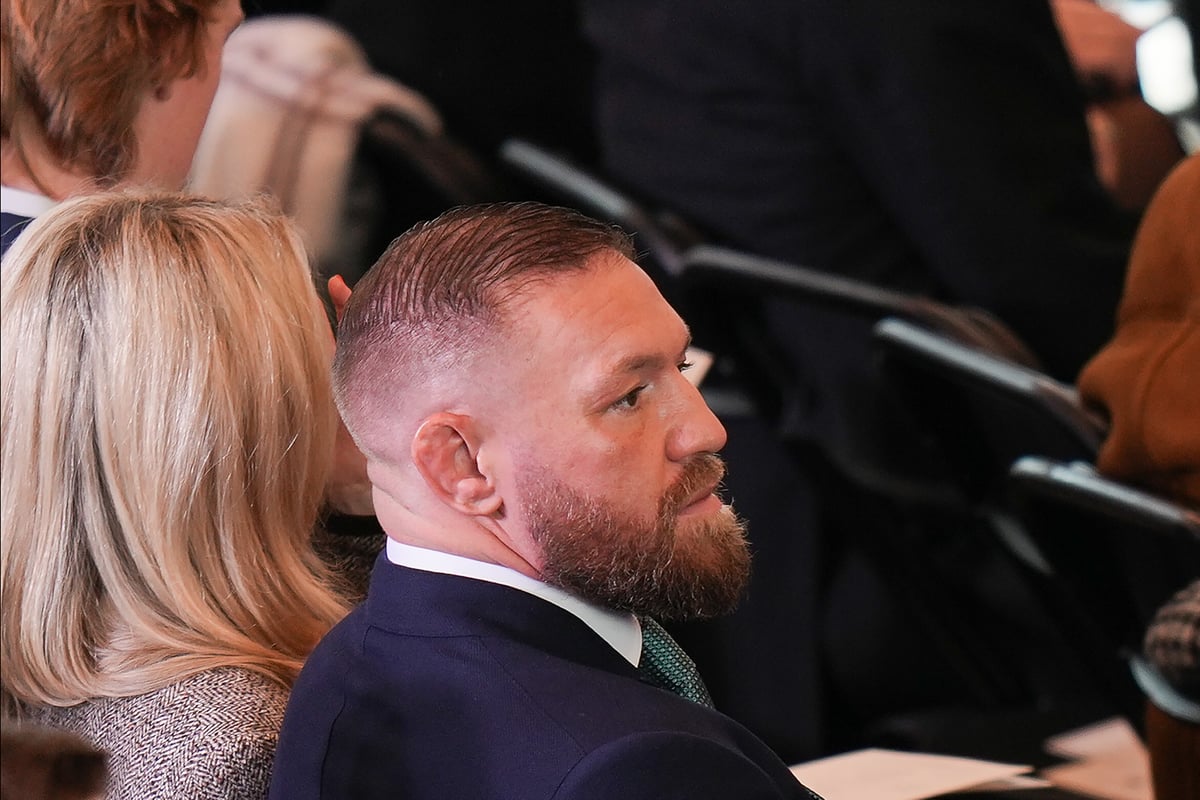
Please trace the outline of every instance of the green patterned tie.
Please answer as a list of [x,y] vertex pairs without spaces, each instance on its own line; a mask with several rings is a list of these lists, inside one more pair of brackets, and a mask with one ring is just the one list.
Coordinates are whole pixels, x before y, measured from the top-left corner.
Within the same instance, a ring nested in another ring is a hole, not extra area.
[[693,661],[657,621],[649,617],[640,617],[643,641],[638,670],[640,679],[649,684],[672,692],[702,705],[713,708],[713,701]]

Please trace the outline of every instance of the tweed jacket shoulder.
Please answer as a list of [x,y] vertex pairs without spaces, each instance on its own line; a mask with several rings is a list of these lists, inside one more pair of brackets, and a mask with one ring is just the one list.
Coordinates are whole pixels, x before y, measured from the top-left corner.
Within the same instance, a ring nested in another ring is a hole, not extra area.
[[1158,610],[1146,633],[1143,652],[1148,660],[1177,690],[1200,703],[1200,578],[1179,592]]
[[372,570],[376,560],[383,548],[386,538],[375,517],[357,517],[338,514],[333,514],[316,527],[311,541],[316,553],[330,570],[335,581],[334,589],[352,604],[357,604],[365,600]]
[[222,668],[201,673],[154,692],[132,697],[98,699],[70,707],[42,707],[27,709],[32,720],[72,731],[107,753],[110,776],[106,799],[120,800],[262,800],[267,794],[279,731],[289,692],[263,676],[240,668]]

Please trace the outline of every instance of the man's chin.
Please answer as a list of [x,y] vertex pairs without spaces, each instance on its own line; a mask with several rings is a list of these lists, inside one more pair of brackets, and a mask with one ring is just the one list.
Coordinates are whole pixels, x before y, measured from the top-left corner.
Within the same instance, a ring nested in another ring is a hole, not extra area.
[[[707,618],[728,613],[737,605],[749,575],[749,549],[743,525],[733,510],[710,491],[681,509],[665,498],[657,517],[645,520],[621,513],[612,507],[553,481],[530,481],[536,490],[528,491],[524,505],[534,541],[540,545],[543,557],[543,579],[580,597],[607,606],[674,620]],[[679,487],[684,499],[713,486],[709,476],[702,476]]]
[[657,608],[644,610],[663,619],[683,621],[718,617],[731,613],[739,602],[749,578],[751,558],[743,524],[737,517],[731,506],[718,503],[715,511],[702,515],[679,516],[676,526],[676,553],[669,567],[661,571],[658,591],[647,594],[657,604]]

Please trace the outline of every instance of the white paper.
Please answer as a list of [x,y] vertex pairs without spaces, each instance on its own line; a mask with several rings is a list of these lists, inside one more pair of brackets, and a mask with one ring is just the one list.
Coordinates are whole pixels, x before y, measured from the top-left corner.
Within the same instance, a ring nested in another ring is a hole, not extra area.
[[1029,772],[1032,767],[949,756],[894,751],[879,749],[867,749],[791,766],[791,770],[802,783],[826,798],[855,798],[859,800],[919,800],[950,792],[962,790]]
[[1045,744],[1046,752],[1078,761],[1041,770],[1041,774],[1054,785],[1067,790],[1109,800],[1153,800],[1153,794],[1148,755],[1143,744],[1126,720],[1114,718],[1052,737]]
[[1104,755],[1041,770],[1041,774],[1054,785],[1070,791],[1108,800],[1154,800],[1148,759],[1144,751],[1108,751]]
[[1056,735],[1046,740],[1043,747],[1047,753],[1067,759],[1084,759],[1103,755],[1108,752],[1141,748],[1141,741],[1133,728],[1124,718],[1114,717]]

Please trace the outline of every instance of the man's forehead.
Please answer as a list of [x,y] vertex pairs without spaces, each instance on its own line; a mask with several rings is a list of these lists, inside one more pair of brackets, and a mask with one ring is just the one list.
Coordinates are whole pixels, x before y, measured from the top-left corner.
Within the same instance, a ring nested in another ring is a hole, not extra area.
[[514,311],[529,339],[528,344],[550,350],[565,351],[573,358],[588,362],[592,367],[613,370],[635,369],[648,359],[677,358],[687,344],[689,336],[687,327],[662,296],[652,281],[637,265],[615,252],[585,270],[560,276],[542,286],[532,287]]
[[604,323],[619,323],[630,317],[675,315],[648,275],[632,261],[615,252],[605,252],[592,257],[584,269],[566,272],[533,282],[521,293],[527,311],[565,320],[578,319],[581,325],[604,328]]

